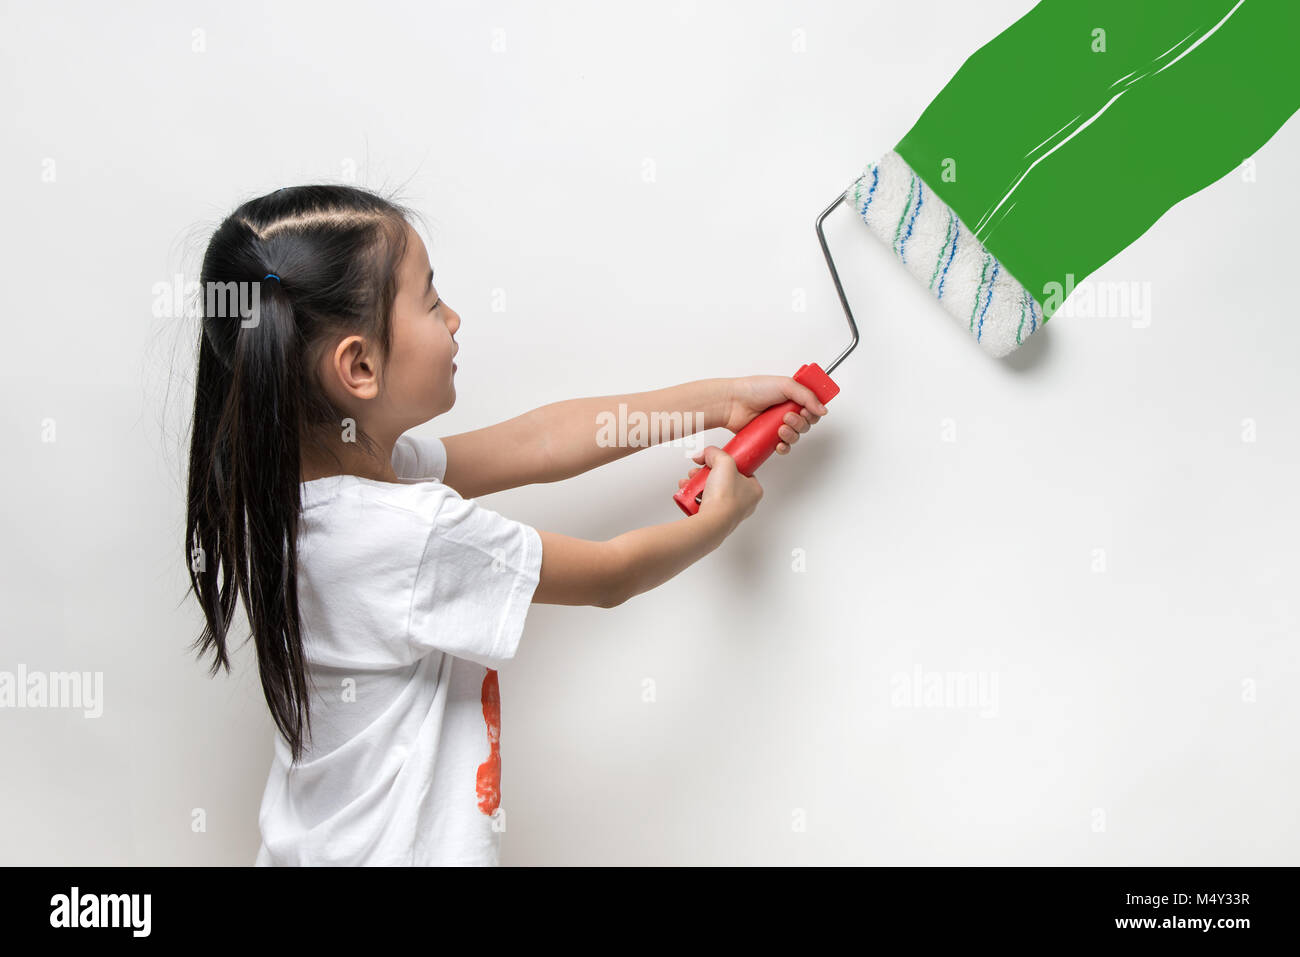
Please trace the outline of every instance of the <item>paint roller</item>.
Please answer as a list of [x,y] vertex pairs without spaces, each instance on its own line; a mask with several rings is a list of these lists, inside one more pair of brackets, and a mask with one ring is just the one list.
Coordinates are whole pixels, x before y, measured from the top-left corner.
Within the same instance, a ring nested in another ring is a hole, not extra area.
[[[866,167],[848,193],[857,215],[989,355],[1000,358],[1019,348],[1058,311],[1078,283],[1134,242],[1173,206],[1238,167],[1267,141],[1300,106],[1300,72],[1292,66],[1295,37],[1300,34],[1300,3],[1235,0],[1043,0],[968,58],[894,149]],[[1050,70],[1027,66],[1026,50],[1050,57]]]
[[[857,329],[822,231],[823,220],[846,200],[864,223],[990,355],[1001,359],[1043,327],[1078,283],[1141,236],[1172,206],[1231,171],[1264,144],[1300,106],[1300,72],[1293,69],[1291,47],[1300,30],[1300,3],[1247,3],[1243,0],[1099,0],[1042,0],[1030,12],[970,56],[896,147],[866,167],[849,188],[816,220],[818,237],[852,333],[851,343],[825,371],[812,362],[794,374],[825,403],[840,391],[829,375],[858,343]],[[789,400],[759,414],[724,447],[742,474],[751,475],[775,450],[784,416],[801,405]],[[709,469],[703,466],[673,498],[688,516],[697,513]],[[1053,69],[1026,73],[1025,50],[1053,51]]]

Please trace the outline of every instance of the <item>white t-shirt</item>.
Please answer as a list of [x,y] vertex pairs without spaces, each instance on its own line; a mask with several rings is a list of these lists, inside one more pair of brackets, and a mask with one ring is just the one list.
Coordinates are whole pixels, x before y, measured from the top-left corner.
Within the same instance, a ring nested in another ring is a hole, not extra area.
[[277,730],[274,756],[258,816],[262,840],[255,865],[496,865],[501,831],[498,666],[515,655],[541,569],[542,547],[537,530],[465,499],[443,483],[447,452],[440,439],[404,437],[398,439],[391,461],[402,485],[350,476],[332,476],[302,483],[298,547],[298,596],[310,695],[312,733],[301,760],[291,767],[289,747]]

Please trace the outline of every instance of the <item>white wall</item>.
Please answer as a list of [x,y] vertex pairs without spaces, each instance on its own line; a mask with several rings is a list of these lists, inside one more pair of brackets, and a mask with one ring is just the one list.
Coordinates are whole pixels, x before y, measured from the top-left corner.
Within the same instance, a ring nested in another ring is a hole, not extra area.
[[[212,679],[187,650],[202,621],[184,586],[182,483],[193,327],[151,313],[154,285],[196,267],[204,233],[241,200],[283,185],[345,178],[404,191],[429,216],[440,291],[463,315],[457,408],[425,429],[451,435],[566,397],[641,391],[702,377],[792,373],[802,362],[830,363],[848,336],[812,227],[816,215],[901,136],[968,54],[1031,7],[1028,1],[590,3],[257,4],[5,5],[0,93],[7,147],[0,155],[7,358],[0,409],[4,429],[1,669],[103,672],[102,717],[55,709],[0,710],[0,864],[248,864],[258,848],[257,811],[274,733],[246,644],[231,678]],[[835,374],[843,389],[823,423],[758,473],[767,493],[754,516],[718,550],[669,584],[612,610],[533,606],[518,660],[502,670],[504,863],[1279,864],[1297,862],[1296,536],[1300,471],[1296,362],[1300,328],[1288,299],[1299,197],[1300,129],[1293,120],[1256,156],[1257,182],[1233,174],[1185,202],[1092,278],[1151,283],[1152,322],[1059,317],[1008,362],[992,361],[844,209],[829,228],[862,329],[862,344]],[[688,464],[681,449],[655,448],[565,483],[495,494],[485,504],[541,528],[596,538],[679,517],[670,497]],[[899,708],[898,684],[917,669],[997,680],[993,708]],[[491,311],[493,289],[506,290],[506,312]]]

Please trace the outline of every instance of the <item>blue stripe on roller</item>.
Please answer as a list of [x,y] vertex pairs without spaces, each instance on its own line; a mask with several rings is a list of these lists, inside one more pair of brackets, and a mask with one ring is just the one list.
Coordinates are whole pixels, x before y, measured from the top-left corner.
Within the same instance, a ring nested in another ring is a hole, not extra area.
[[900,244],[899,251],[899,256],[903,263],[906,263],[904,252],[905,245],[912,232],[923,201],[923,184],[919,177],[917,179],[917,202],[908,225],[907,231]]
[[994,288],[1000,265],[996,259],[994,259],[994,269],[989,281],[986,302],[981,312],[979,322],[979,327],[977,331],[977,341],[981,340],[982,332],[982,327],[985,315],[990,304]]
[[879,176],[879,172],[878,167],[872,167],[872,183],[867,198],[860,211],[860,215],[865,219],[867,211],[873,199],[878,184]]

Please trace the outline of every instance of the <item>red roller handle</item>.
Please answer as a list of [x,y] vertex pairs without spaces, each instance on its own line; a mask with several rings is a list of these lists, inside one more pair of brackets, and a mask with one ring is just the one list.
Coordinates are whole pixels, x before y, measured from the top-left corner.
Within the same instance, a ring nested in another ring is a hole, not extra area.
[[[774,451],[780,442],[779,430],[787,413],[797,412],[804,407],[802,403],[787,400],[760,413],[729,441],[722,449],[735,460],[738,471],[750,477]],[[803,366],[794,374],[793,379],[810,388],[822,403],[827,403],[841,390],[815,362]],[[672,497],[687,516],[698,513],[703,491],[710,469],[705,465]]]

